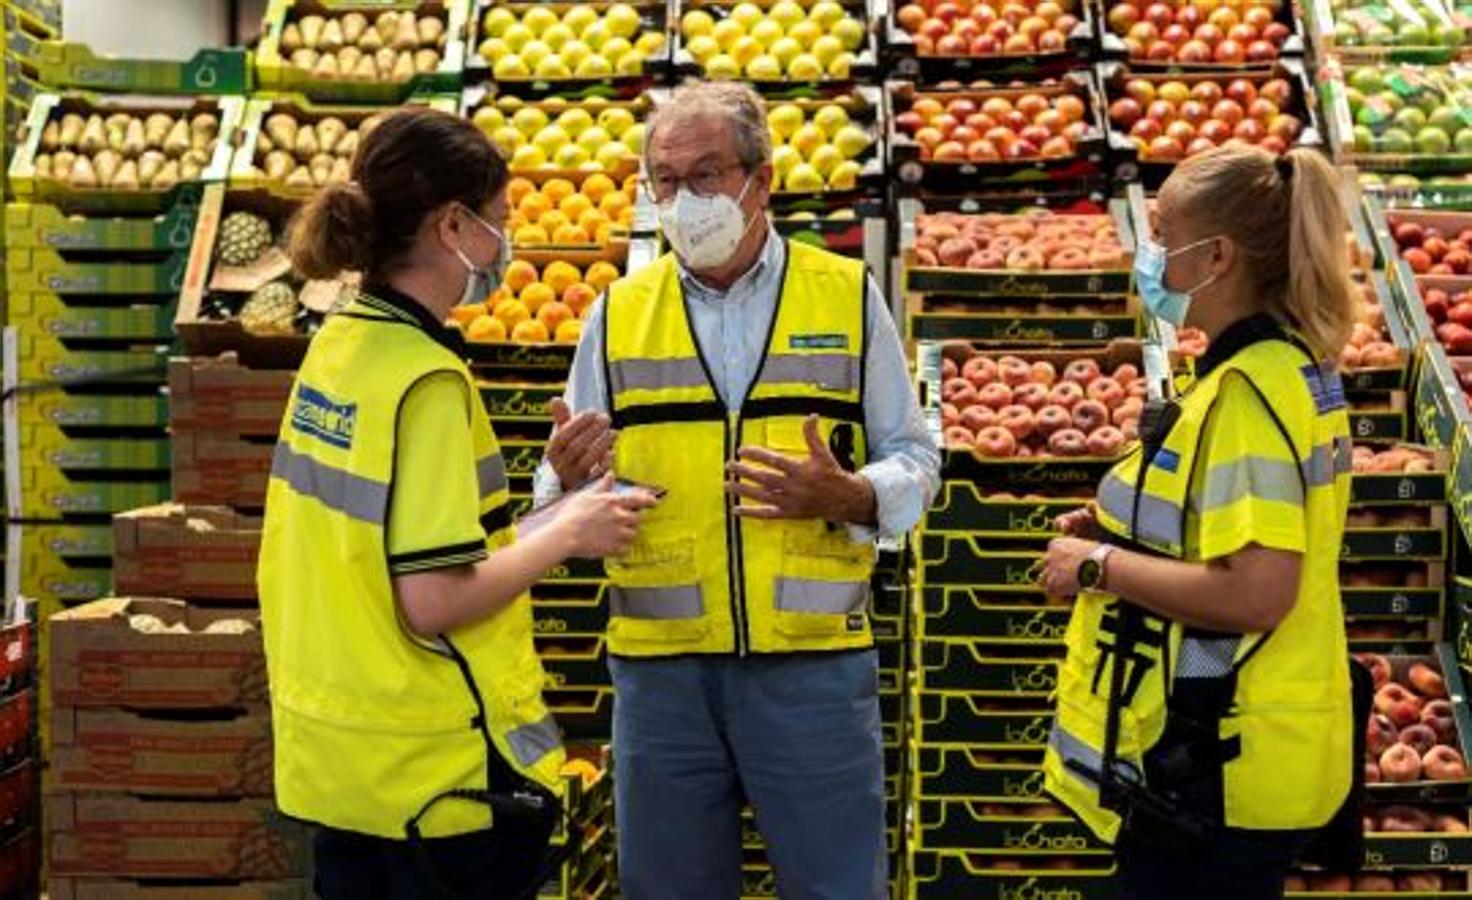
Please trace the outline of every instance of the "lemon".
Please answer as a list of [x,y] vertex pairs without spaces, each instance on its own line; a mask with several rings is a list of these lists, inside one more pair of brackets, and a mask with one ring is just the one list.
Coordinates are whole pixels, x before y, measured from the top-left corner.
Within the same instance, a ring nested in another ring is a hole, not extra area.
[[846,159],[852,159],[858,156],[868,149],[872,142],[869,134],[861,128],[850,123],[840,128],[832,137],[831,143],[842,155]]
[[575,34],[580,34],[591,24],[599,20],[597,10],[589,6],[579,4],[571,6],[562,16],[562,24],[568,27]]
[[803,162],[794,167],[787,175],[783,182],[787,191],[797,193],[816,193],[822,191],[825,181],[812,165]]
[[787,36],[797,40],[804,49],[811,47],[824,32],[821,26],[809,20],[804,20],[796,23],[786,31]]
[[770,9],[768,17],[782,26],[786,30],[808,18],[802,6],[792,0],[778,0]]
[[729,49],[742,37],[746,34],[746,30],[741,24],[733,18],[728,18],[716,23],[710,35],[723,51]]
[[615,70],[618,75],[625,76],[638,76],[643,72],[644,55],[636,50],[629,50],[619,57],[615,65]]
[[856,51],[863,45],[866,33],[863,24],[852,18],[845,17],[829,27],[829,33],[840,39],[845,49],[851,52]]
[[507,55],[496,61],[492,67],[493,75],[497,80],[505,80],[524,79],[530,77],[531,71],[524,59],[516,55]]
[[508,28],[517,23],[515,15],[506,7],[492,7],[487,13],[482,21],[482,33],[488,37],[498,38],[504,35]]
[[805,117],[802,109],[794,104],[780,104],[769,111],[767,117],[769,130],[782,140],[786,140],[798,131],[804,123]]
[[827,66],[827,72],[830,77],[838,79],[846,79],[850,77],[852,64],[857,60],[853,53],[845,51],[833,59]]
[[579,39],[573,39],[564,44],[558,53],[564,62],[571,68],[576,70],[584,60],[590,57],[593,52],[587,44]]
[[841,53],[845,52],[841,40],[832,34],[823,34],[815,39],[809,50],[826,69]]
[[833,0],[820,0],[814,3],[808,13],[808,18],[827,29],[845,17],[845,12],[842,6]]
[[602,111],[598,117],[598,124],[615,138],[621,137],[627,129],[635,123],[634,115],[628,109],[621,107],[611,107]]
[[822,107],[817,111],[813,121],[824,133],[830,137],[834,136],[839,130],[850,123],[849,115],[840,105],[830,104]]
[[560,56],[554,54],[546,57],[539,61],[535,67],[534,71],[537,78],[552,80],[557,79],[567,79],[572,77],[572,71]]
[[631,39],[639,32],[641,25],[640,17],[636,9],[628,3],[616,3],[609,7],[603,19],[610,33],[615,36]]
[[785,69],[792,61],[804,52],[803,45],[793,38],[784,36],[775,42],[771,47],[770,53]]
[[750,32],[751,36],[758,40],[765,47],[770,48],[786,34],[784,27],[770,18],[764,18],[753,26]]
[[531,137],[549,124],[549,117],[543,110],[537,107],[523,107],[514,113],[511,122],[522,134]]
[[734,79],[739,77],[741,73],[741,68],[733,58],[726,54],[718,54],[706,62],[705,69],[706,75],[713,79]]
[[839,163],[828,175],[828,187],[837,190],[851,190],[855,188],[862,169],[860,164],[851,160],[846,160]]
[[772,161],[774,172],[778,178],[783,178],[797,166],[803,162],[802,154],[792,147],[784,145],[779,145],[773,149]]
[[517,22],[508,27],[501,36],[513,53],[519,52],[521,48],[536,37],[535,33],[523,23]]
[[681,35],[687,41],[698,36],[710,34],[715,25],[715,19],[707,12],[700,9],[694,9],[686,12],[681,20]]
[[710,59],[721,52],[721,48],[714,38],[708,35],[700,35],[693,38],[686,43],[685,48],[696,62],[703,65]]
[[812,54],[801,54],[793,59],[788,66],[788,75],[794,79],[805,81],[818,80],[824,76],[824,68]]
[[527,138],[522,132],[513,127],[503,126],[495,131],[491,136],[493,141],[504,155],[510,155],[527,143]]
[[540,35],[553,25],[561,23],[559,17],[551,10],[542,6],[533,6],[522,16],[522,24],[528,28],[536,35]]
[[575,138],[583,132],[594,125],[594,118],[588,110],[580,107],[571,107],[564,112],[557,118],[557,125],[565,131],[570,137]]
[[782,66],[779,60],[770,55],[763,54],[754,58],[746,65],[745,74],[749,79],[759,81],[772,81],[779,80],[782,76]]
[[761,7],[751,2],[743,2],[736,5],[731,11],[728,18],[742,25],[744,31],[748,31],[764,18]]
[[542,151],[545,156],[551,158],[563,147],[570,143],[570,138],[566,131],[557,125],[550,125],[541,130],[534,136],[532,143]]
[[580,61],[575,70],[576,75],[581,78],[605,78],[611,76],[613,71],[613,66],[602,54],[591,54]]
[[534,39],[523,46],[518,54],[525,64],[534,69],[538,66],[540,62],[553,54],[552,48],[540,39]]
[[547,156],[540,147],[534,144],[525,144],[516,148],[512,155],[510,165],[511,169],[523,170],[540,168],[547,163]]
[[818,173],[826,178],[844,159],[839,150],[831,144],[823,144],[814,150],[809,158],[808,162]]

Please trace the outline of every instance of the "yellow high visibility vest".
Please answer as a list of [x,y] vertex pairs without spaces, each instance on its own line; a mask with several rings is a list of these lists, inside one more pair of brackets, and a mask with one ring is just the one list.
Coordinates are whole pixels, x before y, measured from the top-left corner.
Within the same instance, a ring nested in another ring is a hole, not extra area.
[[[524,596],[495,617],[431,641],[414,637],[401,619],[391,582],[386,535],[400,403],[414,384],[432,373],[455,372],[466,378],[487,544],[492,551],[513,542],[504,462],[465,363],[393,306],[364,295],[316,334],[297,378],[277,445],[268,493],[258,580],[272,702],[277,800],[285,814],[336,828],[391,838],[405,838],[405,824],[433,799],[453,789],[505,789],[499,784],[532,782],[556,793],[563,759],[560,731],[541,700],[544,674],[533,645],[531,604]],[[436,802],[419,824],[424,837],[450,836],[492,827],[490,807],[464,799]]]
[[[1307,531],[1300,584],[1293,609],[1270,634],[1227,635],[1199,632],[1147,613],[1126,664],[1117,761],[1124,778],[1146,781],[1148,755],[1165,734],[1171,697],[1199,690],[1205,679],[1221,679],[1231,703],[1217,726],[1222,758],[1220,813],[1227,827],[1264,830],[1307,829],[1324,826],[1342,805],[1352,781],[1352,715],[1347,645],[1338,582],[1338,558],[1349,494],[1351,447],[1342,385],[1333,364],[1319,364],[1285,340],[1259,340],[1236,353],[1189,388],[1179,399],[1181,414],[1135,491],[1143,455],[1138,449],[1103,479],[1097,497],[1099,523],[1118,543],[1133,543],[1164,556],[1200,561],[1188,539],[1189,523],[1237,502],[1282,503],[1301,507]],[[1121,819],[1100,804],[1098,787],[1119,612],[1118,598],[1096,592],[1079,596],[1066,635],[1068,652],[1056,694],[1056,717],[1044,764],[1047,790],[1076,813],[1102,841],[1114,843]],[[1208,415],[1228,372],[1244,375],[1279,422],[1263,421],[1258,448],[1287,439],[1293,461],[1248,452],[1238,458],[1197,458]],[[1189,496],[1193,470],[1209,465],[1209,486],[1193,509]]]
[[604,561],[611,581],[609,638],[611,653],[640,657],[686,654],[739,654],[872,647],[867,614],[874,547],[853,541],[844,526],[821,521],[758,521],[738,518],[725,491],[726,465],[742,446],[758,446],[801,459],[809,454],[802,423],[811,412],[820,415],[820,435],[846,464],[861,468],[866,457],[862,398],[866,324],[863,264],[789,241],[786,269],[765,355],[746,398],[727,407],[713,385],[687,315],[676,263],[669,254],[611,287],[606,308],[606,370],[616,442],[616,470],[620,476],[666,488],[668,495],[644,516],[637,543],[625,556]]

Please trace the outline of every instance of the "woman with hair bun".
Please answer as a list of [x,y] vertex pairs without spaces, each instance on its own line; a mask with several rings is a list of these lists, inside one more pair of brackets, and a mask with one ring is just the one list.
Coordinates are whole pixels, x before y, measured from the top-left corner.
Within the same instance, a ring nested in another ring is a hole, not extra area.
[[361,271],[364,288],[346,309],[330,317],[313,339],[293,388],[275,452],[268,492],[258,583],[271,692],[277,801],[285,814],[315,824],[316,890],[325,898],[529,897],[546,877],[547,841],[560,816],[562,740],[540,696],[545,677],[533,646],[528,588],[567,559],[621,553],[634,539],[639,511],[654,501],[639,491],[615,496],[608,479],[570,497],[545,523],[518,540],[510,518],[505,463],[458,342],[442,324],[457,303],[482,301],[496,286],[512,251],[505,235],[507,168],[494,146],[466,120],[423,108],[391,114],[365,138],[352,164],[352,181],[323,188],[300,213],[288,251],[299,272],[311,279]]

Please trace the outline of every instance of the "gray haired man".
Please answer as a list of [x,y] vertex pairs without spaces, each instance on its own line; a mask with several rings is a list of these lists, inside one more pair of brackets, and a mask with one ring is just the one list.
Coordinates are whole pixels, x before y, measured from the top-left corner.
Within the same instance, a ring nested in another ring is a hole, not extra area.
[[859,263],[779,238],[764,214],[772,186],[771,148],[762,101],[749,87],[729,82],[682,86],[648,123],[646,177],[674,252],[615,284],[589,313],[554,436],[538,478],[539,501],[576,487],[605,469],[669,492],[643,519],[639,541],[626,557],[610,561],[610,669],[615,690],[614,743],[620,876],[623,893],[634,900],[740,897],[742,806],[752,805],[784,898],[876,899],[888,896],[877,666],[866,615],[875,533],[898,536],[915,525],[937,489],[939,460],[909,385],[905,357],[882,295]]

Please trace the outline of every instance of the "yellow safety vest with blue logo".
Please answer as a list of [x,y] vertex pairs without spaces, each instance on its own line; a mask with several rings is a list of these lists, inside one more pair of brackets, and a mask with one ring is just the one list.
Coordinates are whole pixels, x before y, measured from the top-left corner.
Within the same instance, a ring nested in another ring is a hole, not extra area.
[[[542,702],[544,673],[534,648],[531,604],[524,596],[488,620],[431,640],[411,635],[398,610],[387,557],[386,524],[394,486],[395,451],[400,403],[417,381],[436,373],[459,373],[468,385],[486,541],[492,552],[513,542],[505,464],[465,362],[394,306],[364,294],[316,334],[295,383],[277,444],[269,486],[258,578],[272,704],[277,802],[286,814],[339,829],[404,839],[407,822],[438,797],[457,790],[503,790],[535,784],[555,794],[564,757],[559,728]],[[492,827],[488,805],[448,797],[433,804],[418,824],[423,837],[451,836]]]
[[676,261],[670,254],[611,286],[606,305],[605,367],[613,425],[618,431],[615,465],[618,475],[668,490],[659,505],[645,513],[637,542],[626,555],[604,561],[611,580],[609,638],[611,653],[636,657],[853,649],[873,646],[867,615],[874,547],[853,541],[844,525],[820,521],[759,521],[737,517],[725,489],[726,467],[741,446],[763,447],[798,459],[809,455],[803,424],[809,413],[820,416],[820,435],[845,465],[857,468],[865,463],[863,392],[866,322],[865,275],[862,263],[789,241],[786,269],[764,356],[745,401],[722,403],[688,319]]
[[[1227,827],[1264,830],[1317,829],[1331,820],[1348,794],[1353,777],[1352,710],[1347,647],[1338,582],[1339,552],[1348,500],[1351,448],[1343,387],[1332,363],[1318,363],[1287,339],[1265,339],[1248,344],[1188,388],[1179,399],[1180,416],[1141,478],[1142,451],[1138,448],[1107,475],[1097,493],[1097,519],[1112,541],[1163,556],[1201,562],[1190,536],[1192,522],[1210,528],[1211,516],[1241,502],[1302,509],[1307,532],[1296,605],[1271,633],[1235,635],[1197,631],[1140,610],[1133,640],[1126,640],[1116,769],[1121,779],[1159,789],[1160,754],[1175,740],[1180,705],[1220,692],[1220,707],[1203,745],[1215,764],[1204,813]],[[1099,801],[1106,719],[1121,616],[1118,597],[1087,592],[1078,598],[1066,635],[1067,653],[1056,693],[1056,717],[1044,764],[1047,791],[1066,805],[1105,843],[1114,843],[1121,824],[1119,815]],[[1277,423],[1263,420],[1258,455],[1251,451],[1236,458],[1200,459],[1201,438],[1225,377],[1243,375]],[[1191,496],[1192,473],[1207,465],[1204,491]],[[1260,448],[1285,439],[1287,449],[1278,458]]]

